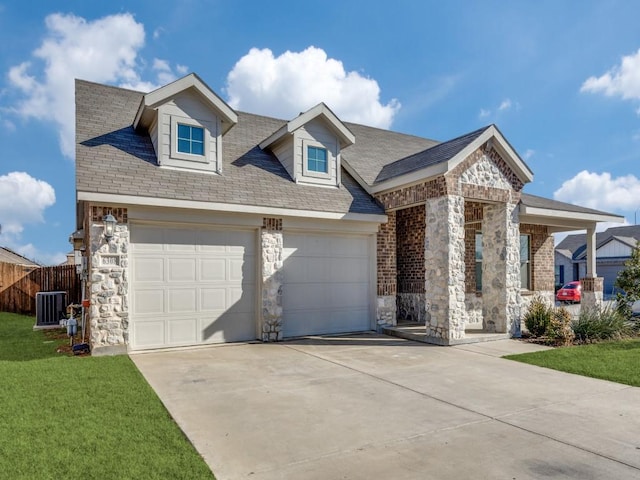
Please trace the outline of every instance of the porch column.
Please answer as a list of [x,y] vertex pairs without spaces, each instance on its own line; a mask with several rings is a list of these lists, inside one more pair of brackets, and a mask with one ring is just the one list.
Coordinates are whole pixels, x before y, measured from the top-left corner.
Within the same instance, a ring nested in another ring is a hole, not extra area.
[[582,293],[581,302],[581,308],[598,308],[602,306],[603,298],[603,293],[604,279],[601,277],[597,277],[596,266],[596,233],[595,224],[587,229],[586,234],[587,245],[586,258],[586,277],[581,280]]
[[520,314],[521,294],[519,221],[517,205],[508,203],[489,205],[485,207],[482,225],[483,241],[482,281],[483,309],[483,327],[486,332],[509,333],[517,336],[520,332]]
[[261,248],[262,280],[261,301],[262,311],[261,315],[262,325],[262,340],[266,342],[282,341],[282,316],[283,312],[282,305],[283,263],[283,241],[282,218],[270,218],[264,217],[261,232]]
[[425,274],[426,308],[426,335],[434,343],[449,345],[454,340],[463,339],[466,313],[465,306],[465,263],[464,222],[464,198],[455,194],[426,200]]

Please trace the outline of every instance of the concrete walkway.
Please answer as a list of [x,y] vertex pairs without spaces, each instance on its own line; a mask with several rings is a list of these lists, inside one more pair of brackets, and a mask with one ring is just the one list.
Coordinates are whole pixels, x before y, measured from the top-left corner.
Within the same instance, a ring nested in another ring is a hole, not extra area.
[[640,479],[640,389],[535,367],[499,358],[503,354],[539,348],[512,339],[452,347],[441,347],[373,334],[338,337],[310,338],[276,344],[245,344],[133,355],[133,360],[219,479],[245,479],[510,479],[570,478],[575,479]]

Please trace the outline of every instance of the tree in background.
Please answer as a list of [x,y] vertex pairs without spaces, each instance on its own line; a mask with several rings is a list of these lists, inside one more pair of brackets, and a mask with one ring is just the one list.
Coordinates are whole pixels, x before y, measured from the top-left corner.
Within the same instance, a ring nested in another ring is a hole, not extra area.
[[615,282],[615,286],[622,291],[617,293],[616,298],[618,311],[628,318],[632,315],[631,307],[634,302],[640,299],[640,240],[632,252],[631,259],[626,261],[624,269],[620,271]]

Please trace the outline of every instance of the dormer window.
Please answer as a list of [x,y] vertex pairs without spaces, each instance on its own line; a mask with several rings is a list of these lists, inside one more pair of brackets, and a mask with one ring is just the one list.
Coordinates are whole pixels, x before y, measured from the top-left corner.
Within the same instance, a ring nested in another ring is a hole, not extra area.
[[309,171],[323,173],[328,173],[327,150],[323,148],[312,146],[307,146],[307,168]]
[[178,123],[177,128],[177,151],[181,153],[196,155],[204,155],[204,129],[201,127],[194,126]]

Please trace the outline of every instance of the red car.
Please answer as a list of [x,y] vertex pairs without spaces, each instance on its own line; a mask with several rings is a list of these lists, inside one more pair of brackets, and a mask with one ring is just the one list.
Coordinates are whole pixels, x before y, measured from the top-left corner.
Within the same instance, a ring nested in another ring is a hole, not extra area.
[[581,285],[579,281],[573,281],[566,284],[560,289],[556,292],[556,300],[561,302],[565,302],[578,303],[581,301]]

